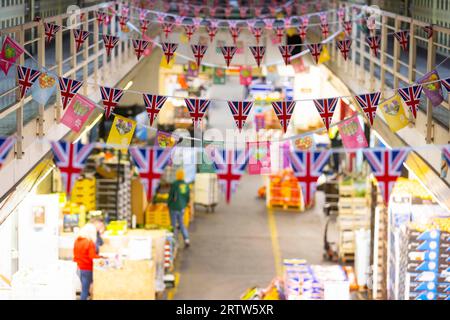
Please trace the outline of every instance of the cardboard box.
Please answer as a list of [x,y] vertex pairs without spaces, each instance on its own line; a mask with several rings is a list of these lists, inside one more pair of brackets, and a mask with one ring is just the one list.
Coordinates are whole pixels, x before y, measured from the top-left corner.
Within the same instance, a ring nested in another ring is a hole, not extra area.
[[136,224],[144,226],[145,222],[145,211],[148,204],[145,190],[139,178],[135,178],[131,180],[131,208],[132,212],[136,217]]

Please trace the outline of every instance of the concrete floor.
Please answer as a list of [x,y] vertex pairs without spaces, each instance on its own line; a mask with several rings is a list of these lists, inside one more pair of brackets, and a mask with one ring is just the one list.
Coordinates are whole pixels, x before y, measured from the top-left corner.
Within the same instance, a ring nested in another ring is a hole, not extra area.
[[315,208],[304,213],[280,212],[268,213],[264,201],[256,198],[257,190],[262,184],[262,177],[246,175],[242,177],[241,182],[229,205],[222,203],[217,207],[215,213],[204,213],[200,207],[196,210],[194,223],[190,227],[191,248],[186,249],[180,248],[177,263],[177,271],[179,278],[178,286],[174,290],[174,299],[239,299],[240,295],[248,288],[253,286],[266,287],[281,269],[282,259],[289,258],[305,258],[311,263],[322,263],[323,243],[323,230],[326,219],[322,212],[323,194],[317,193],[317,204]]

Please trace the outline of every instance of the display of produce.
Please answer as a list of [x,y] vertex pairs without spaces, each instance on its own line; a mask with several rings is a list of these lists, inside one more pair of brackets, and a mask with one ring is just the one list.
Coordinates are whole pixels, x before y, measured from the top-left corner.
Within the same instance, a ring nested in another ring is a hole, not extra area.
[[266,199],[267,207],[271,209],[275,209],[292,210],[299,211],[303,209],[302,199],[301,194],[301,189],[297,179],[294,175],[292,170],[285,169],[279,172],[278,174],[270,175],[267,181],[267,194]]

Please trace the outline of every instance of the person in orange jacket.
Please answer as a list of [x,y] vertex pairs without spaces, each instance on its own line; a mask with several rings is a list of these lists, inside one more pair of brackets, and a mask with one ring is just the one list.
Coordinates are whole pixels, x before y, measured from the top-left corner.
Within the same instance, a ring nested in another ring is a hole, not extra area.
[[96,251],[97,233],[97,229],[95,225],[91,223],[87,223],[86,225],[81,228],[75,241],[73,250],[74,256],[74,261],[77,263],[80,275],[81,284],[82,284],[81,296],[81,300],[87,300],[90,295],[90,288],[92,284],[93,280],[93,259],[100,258]]

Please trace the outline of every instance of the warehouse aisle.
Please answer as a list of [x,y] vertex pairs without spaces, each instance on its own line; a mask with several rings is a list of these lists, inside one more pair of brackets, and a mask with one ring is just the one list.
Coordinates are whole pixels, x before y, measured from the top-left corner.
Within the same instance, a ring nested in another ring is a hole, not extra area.
[[261,176],[243,176],[237,192],[234,194],[230,205],[222,204],[217,208],[215,213],[206,214],[199,208],[196,212],[195,220],[190,229],[191,237],[191,247],[187,249],[181,249],[177,260],[178,284],[169,298],[180,299],[237,299],[248,288],[252,286],[266,287],[281,269],[282,258],[305,258],[312,263],[321,263],[322,256],[324,216],[321,212],[322,201],[318,201],[317,209],[302,213],[278,212],[271,214],[267,212],[264,201],[256,198],[257,190],[262,183]]

